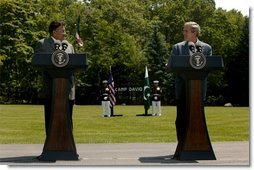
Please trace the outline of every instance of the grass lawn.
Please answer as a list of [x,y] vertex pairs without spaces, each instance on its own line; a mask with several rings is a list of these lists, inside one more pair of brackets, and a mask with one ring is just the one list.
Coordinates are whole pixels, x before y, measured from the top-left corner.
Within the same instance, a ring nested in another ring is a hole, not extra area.
[[[100,116],[101,106],[79,106],[75,105],[73,113],[74,131],[74,138],[76,143],[108,143],[159,142],[176,142],[176,132],[175,128],[176,106],[162,106],[162,117],[141,117],[136,115],[144,112],[143,106],[114,106],[115,114],[123,114],[122,117],[103,118]],[[44,113],[42,105],[0,105],[0,144],[15,143],[44,143],[45,138],[44,125]],[[205,109],[208,129],[211,141],[248,141],[250,128],[249,127],[249,107],[206,107]]]

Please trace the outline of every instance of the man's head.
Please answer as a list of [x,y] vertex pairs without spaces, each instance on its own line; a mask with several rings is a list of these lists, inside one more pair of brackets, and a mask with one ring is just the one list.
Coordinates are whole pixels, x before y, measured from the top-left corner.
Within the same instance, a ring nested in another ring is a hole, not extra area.
[[108,81],[107,80],[103,80],[102,82],[103,86],[107,87],[106,86],[108,85]]
[[157,80],[153,81],[154,86],[158,86],[159,82],[160,81]]
[[63,41],[65,38],[66,33],[65,28],[65,23],[62,21],[52,21],[49,26],[49,31],[50,35],[56,39],[57,40]]
[[198,37],[200,33],[200,26],[195,22],[186,22],[184,25],[183,33],[184,37],[184,40],[187,41],[196,43]]

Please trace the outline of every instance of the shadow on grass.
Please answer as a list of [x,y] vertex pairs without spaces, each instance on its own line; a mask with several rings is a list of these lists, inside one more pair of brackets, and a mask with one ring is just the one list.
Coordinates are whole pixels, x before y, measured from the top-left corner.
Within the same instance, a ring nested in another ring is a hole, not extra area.
[[18,157],[14,157],[0,158],[0,164],[16,163],[55,163],[55,161],[41,161],[37,159],[37,156],[22,156]]
[[175,163],[173,164],[178,163],[198,163],[197,161],[193,160],[187,160],[189,161],[185,160],[187,161],[173,159],[173,156],[175,155],[165,155],[167,156],[162,156],[146,157],[140,157],[139,160],[141,163],[155,163],[162,164],[164,163],[166,164]]

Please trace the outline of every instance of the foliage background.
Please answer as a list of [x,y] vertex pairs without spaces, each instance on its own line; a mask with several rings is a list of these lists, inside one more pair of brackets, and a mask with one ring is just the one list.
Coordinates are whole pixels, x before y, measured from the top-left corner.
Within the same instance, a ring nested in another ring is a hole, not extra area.
[[[162,100],[163,104],[174,104],[173,74],[166,72],[165,65],[170,55],[172,45],[182,40],[182,26],[187,21],[195,21],[200,24],[202,32],[200,39],[210,44],[213,48],[213,54],[223,56],[225,67],[223,71],[210,74],[207,98],[207,105],[221,105],[230,102],[236,105],[247,106],[249,102],[249,18],[234,10],[226,11],[220,8],[216,10],[214,0],[93,0],[87,1],[67,0],[0,0],[0,103],[40,103],[41,73],[31,66],[31,62],[36,42],[40,39],[48,36],[47,30],[49,23],[53,20],[65,20],[67,24],[68,40],[75,45],[76,52],[81,53],[85,51],[89,53],[89,66],[85,73],[76,74],[77,104],[94,104],[98,103],[99,90],[102,79],[108,79],[108,70],[111,65],[116,86],[143,86],[144,68],[148,65],[150,82],[158,78],[164,91]],[[118,103],[137,104],[142,103],[142,95],[132,94],[124,94],[128,96],[126,101],[119,96]],[[84,48],[79,48],[75,43],[75,24],[77,24],[79,33],[84,42]]]

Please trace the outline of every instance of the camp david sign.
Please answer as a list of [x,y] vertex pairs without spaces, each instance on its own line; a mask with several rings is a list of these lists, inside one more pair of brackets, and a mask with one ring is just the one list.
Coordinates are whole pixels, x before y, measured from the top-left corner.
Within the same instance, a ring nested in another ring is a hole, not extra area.
[[115,90],[117,92],[127,92],[125,91],[132,92],[142,92],[143,91],[143,87],[116,87]]

